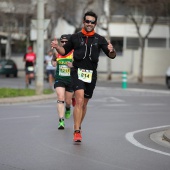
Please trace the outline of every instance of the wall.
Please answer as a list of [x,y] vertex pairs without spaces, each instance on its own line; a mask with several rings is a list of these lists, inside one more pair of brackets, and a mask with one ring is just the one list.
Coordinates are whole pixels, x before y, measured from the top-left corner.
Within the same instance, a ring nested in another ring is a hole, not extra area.
[[[170,65],[170,50],[154,48],[145,48],[144,57],[144,70],[143,75],[146,76],[165,76],[165,74],[167,70]],[[138,75],[139,69],[140,50],[139,50],[135,52],[134,56],[133,75],[136,76]]]
[[25,62],[23,60],[23,56],[18,56],[20,57],[16,56],[18,57],[11,57],[11,59],[15,61],[16,64],[18,69],[20,70],[24,70],[25,64]]
[[[115,37],[138,37],[138,36],[135,25],[133,24],[126,23],[128,24],[120,23],[111,23],[109,26],[109,28],[110,36]],[[158,25],[154,25],[153,29],[150,35],[149,34],[149,38],[165,38],[170,37],[169,33],[169,29],[168,25],[160,25],[156,24]],[[141,27],[141,32],[144,37],[148,31],[149,28],[148,25],[144,24]],[[103,36],[105,36],[104,34]],[[102,35],[102,32],[101,33]]]
[[[139,70],[140,50],[125,50],[123,56],[124,57],[118,56],[113,60],[109,59],[105,56],[101,56],[99,60],[98,67],[98,72],[101,73],[106,73],[107,71],[107,62],[111,62],[111,66],[113,74],[115,74],[120,73],[124,71],[128,72],[129,75],[136,77],[138,76]],[[165,75],[167,69],[170,65],[170,50],[154,48],[145,48],[144,59],[144,70],[143,75],[147,77],[148,76],[153,76],[151,77],[158,76],[165,76]]]
[[107,70],[107,68],[108,62],[112,62],[111,63],[112,72],[117,72],[128,71],[129,73],[131,66],[131,51],[129,51],[128,53],[127,51],[127,56],[123,57],[124,56],[118,56],[114,59],[111,59],[106,56],[100,56],[98,66],[98,71],[101,72],[106,72]]
[[[125,71],[128,72],[129,75],[136,77],[138,76],[139,68],[140,50],[125,50],[123,56],[118,56],[114,59],[113,60],[105,56],[100,56],[98,66],[98,72],[104,74],[102,73],[106,74],[108,62],[111,62],[111,66],[113,74],[114,75],[121,75],[121,72]],[[154,48],[145,48],[144,65],[144,73],[143,75],[147,77],[148,76],[153,76],[151,77],[158,76],[165,76],[166,71],[167,69],[170,65],[170,50]],[[24,66],[23,57],[13,57],[10,59],[13,59],[16,63],[17,65],[19,70],[25,69],[24,68]]]

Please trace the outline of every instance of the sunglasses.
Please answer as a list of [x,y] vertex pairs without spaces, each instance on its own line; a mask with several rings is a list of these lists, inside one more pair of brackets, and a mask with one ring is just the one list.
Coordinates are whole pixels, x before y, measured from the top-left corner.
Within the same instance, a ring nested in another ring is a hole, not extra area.
[[88,23],[94,24],[97,22],[95,21],[89,20],[85,20],[85,23],[90,24]]
[[67,43],[69,41],[61,41],[61,43]]

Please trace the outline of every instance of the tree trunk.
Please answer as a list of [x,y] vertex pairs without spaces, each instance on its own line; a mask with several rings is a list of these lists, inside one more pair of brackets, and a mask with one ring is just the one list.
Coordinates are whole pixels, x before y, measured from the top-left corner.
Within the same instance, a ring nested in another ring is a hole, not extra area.
[[142,83],[143,81],[143,72],[144,58],[144,51],[145,43],[145,39],[142,38],[140,41],[141,43],[140,47],[141,47],[140,59],[139,70],[138,82]]
[[7,59],[11,58],[11,32],[8,32],[8,34],[6,46],[6,51],[5,58]]
[[2,57],[1,51],[2,49],[1,46],[2,48],[1,41],[1,37],[0,39],[0,60]]
[[[106,24],[107,36],[106,35],[107,40],[111,41],[110,40],[109,26],[110,20],[110,0],[105,0],[104,4],[104,8],[106,20]],[[111,63],[110,58],[107,58],[107,80],[111,80],[112,78]]]
[[[111,59],[107,57],[107,80],[112,80],[112,76],[111,65]],[[107,31],[109,42],[110,40],[110,36],[108,28]]]

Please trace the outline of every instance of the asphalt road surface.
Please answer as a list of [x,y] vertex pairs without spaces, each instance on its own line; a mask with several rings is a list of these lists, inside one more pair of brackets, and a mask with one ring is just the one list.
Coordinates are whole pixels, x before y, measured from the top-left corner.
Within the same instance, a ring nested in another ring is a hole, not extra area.
[[[170,91],[167,87],[166,87],[164,78],[158,80],[161,82],[154,81],[153,78],[148,81],[145,82],[147,83],[136,83],[132,82],[129,80],[127,80],[127,87],[130,88],[139,88],[150,89],[165,90]],[[22,71],[20,71],[19,74],[18,78],[15,78],[11,76],[10,78],[6,78],[5,76],[0,75],[0,87],[20,88],[25,88],[25,81],[24,74],[26,74]],[[115,88],[116,87],[120,87],[120,89],[122,85],[121,80],[122,82],[121,78],[112,77],[113,80],[111,81],[101,81],[97,82],[97,86],[111,87]],[[44,88],[48,88],[49,87],[49,83],[44,79]],[[32,85],[31,83],[30,88],[35,88],[36,81],[32,81]]]
[[66,126],[65,130],[58,130],[58,117],[56,109],[56,100],[51,100],[38,102],[10,104],[0,105],[0,170],[168,170],[170,167],[170,144],[165,141],[158,143],[152,140],[151,137],[156,132],[161,132],[170,127],[170,91],[162,87],[154,86],[146,88],[145,86],[140,87],[134,84],[132,88],[123,89],[111,83],[103,82],[98,84],[95,90],[93,99],[89,102],[87,113],[82,126],[82,142],[78,144],[73,142],[73,116],[69,120],[65,120]]
[[[0,76],[0,87],[4,87],[15,88],[24,88],[26,87],[25,82],[24,72],[21,72],[19,76],[19,77],[16,78],[11,76],[12,77],[6,78],[5,76],[1,75]],[[35,88],[36,82],[37,81],[33,80],[29,88],[33,88],[31,89]],[[44,82],[44,88],[49,88],[49,84],[45,79]]]

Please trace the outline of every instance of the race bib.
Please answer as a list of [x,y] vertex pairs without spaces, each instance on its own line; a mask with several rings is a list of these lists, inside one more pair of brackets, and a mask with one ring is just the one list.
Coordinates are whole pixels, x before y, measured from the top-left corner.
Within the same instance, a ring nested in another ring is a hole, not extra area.
[[92,79],[92,75],[93,71],[91,70],[87,70],[78,68],[78,79],[79,79],[85,82],[90,83],[91,83]]
[[62,76],[70,76],[70,68],[68,66],[64,65],[59,65],[59,75]]
[[32,66],[30,66],[26,69],[28,69],[28,71],[34,71],[34,67]]

